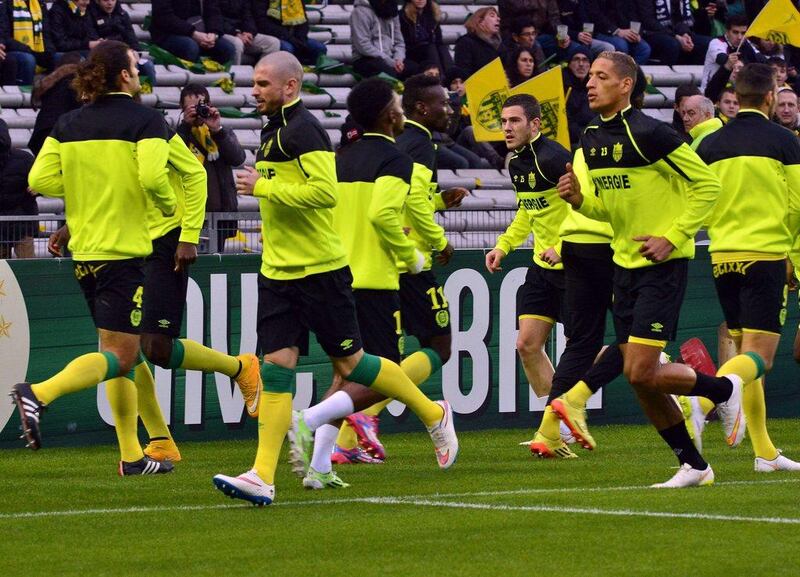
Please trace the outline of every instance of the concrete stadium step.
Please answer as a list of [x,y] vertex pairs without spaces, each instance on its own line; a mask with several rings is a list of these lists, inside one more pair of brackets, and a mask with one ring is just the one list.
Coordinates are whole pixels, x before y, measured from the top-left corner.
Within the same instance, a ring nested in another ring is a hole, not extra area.
[[674,67],[659,65],[645,65],[642,68],[646,76],[650,78],[650,83],[657,87],[670,86],[680,86],[680,85],[694,82],[694,77],[692,72],[684,70],[679,67]]
[[441,189],[446,189],[454,187],[462,187],[471,190],[477,187],[474,177],[460,176],[451,170],[441,169],[437,171],[438,173],[438,183]]
[[674,110],[673,108],[646,108],[641,110],[646,114],[656,119],[670,124],[672,123]]
[[32,129],[35,124],[37,113],[34,109],[28,108],[5,108],[0,111],[0,116],[6,123],[9,129],[13,129],[17,128],[24,129]]
[[511,184],[509,177],[499,171],[492,169],[460,169],[455,171],[458,176],[468,178],[474,178],[479,188],[486,189],[484,188],[507,189]]

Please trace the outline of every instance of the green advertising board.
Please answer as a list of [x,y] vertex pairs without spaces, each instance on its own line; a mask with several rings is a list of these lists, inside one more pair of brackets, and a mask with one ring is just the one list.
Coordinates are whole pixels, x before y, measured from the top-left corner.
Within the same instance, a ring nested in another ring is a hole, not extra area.
[[[515,251],[504,260],[502,273],[487,274],[482,250],[458,251],[448,266],[435,268],[451,307],[454,349],[452,359],[421,388],[432,398],[447,398],[453,405],[459,429],[514,427],[534,427],[538,422],[545,401],[532,396],[516,355],[516,291],[523,282],[531,251]],[[54,374],[74,357],[97,349],[97,337],[69,260],[0,261],[0,393],[4,397],[14,383],[23,380],[35,382]],[[260,255],[202,256],[192,268],[183,334],[214,348],[234,354],[256,350],[257,275]],[[229,438],[256,438],[256,423],[246,417],[240,393],[224,375],[154,369],[161,405],[178,441]],[[41,420],[45,446],[115,441],[103,385],[56,400]],[[698,258],[691,263],[689,286],[682,313],[678,340],[666,351],[677,356],[677,344],[693,336],[700,337],[716,357],[717,327],[723,318],[713,288],[706,248],[698,247]],[[797,307],[792,301],[781,347],[772,373],[767,379],[768,412],[772,416],[800,416],[800,372],[791,357],[791,344],[797,324]],[[644,422],[641,410],[624,379],[618,379],[589,402],[592,423]],[[298,366],[295,408],[307,407],[321,397],[332,380],[331,368],[323,353],[313,340],[309,356]],[[0,402],[0,448],[18,446],[18,419],[9,400]],[[419,430],[421,425],[395,402],[381,424],[383,431]],[[563,347],[563,335],[554,331],[552,351],[555,358]],[[416,340],[407,338],[406,353],[416,349]],[[613,330],[609,321],[606,341],[613,341]]]

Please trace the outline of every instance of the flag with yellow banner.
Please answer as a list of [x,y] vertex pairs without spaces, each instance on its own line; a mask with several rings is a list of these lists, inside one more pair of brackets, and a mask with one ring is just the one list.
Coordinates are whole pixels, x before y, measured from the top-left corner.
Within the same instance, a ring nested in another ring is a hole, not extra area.
[[749,37],[756,37],[768,40],[778,44],[787,44],[800,47],[800,13],[790,0],[769,0],[753,21],[745,35]]
[[541,132],[547,137],[557,141],[568,149],[570,145],[566,114],[561,67],[556,67],[536,76],[512,89],[509,85],[499,57],[472,74],[465,84],[468,106],[476,140],[481,141],[500,141],[504,139],[501,123],[501,114],[503,105],[509,96],[517,94],[529,94],[535,96],[541,105],[542,115]]

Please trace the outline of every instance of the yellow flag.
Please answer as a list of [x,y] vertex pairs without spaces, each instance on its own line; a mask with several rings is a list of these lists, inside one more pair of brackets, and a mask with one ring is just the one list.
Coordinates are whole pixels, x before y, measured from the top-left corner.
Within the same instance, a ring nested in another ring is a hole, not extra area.
[[465,84],[469,110],[476,141],[500,141],[504,139],[501,123],[501,114],[503,105],[509,96],[517,94],[530,94],[537,98],[541,105],[542,119],[541,131],[545,136],[558,142],[568,149],[570,148],[561,68],[557,67],[536,76],[512,89],[509,85],[499,58],[480,69],[467,80]]
[[759,13],[746,32],[746,36],[753,36],[769,40],[778,44],[788,44],[800,47],[800,13],[790,0],[770,0]]
[[565,97],[563,86],[561,67],[555,67],[524,82],[520,84],[511,90],[511,95],[522,94],[529,94],[535,97],[539,101],[541,108],[541,131],[544,136],[558,142],[568,150],[570,150],[570,141],[566,114]]
[[499,58],[497,58],[470,76],[465,83],[466,92],[469,110],[475,137],[477,141],[496,141],[503,140],[503,134],[500,119],[503,104],[510,94],[510,91],[504,69]]

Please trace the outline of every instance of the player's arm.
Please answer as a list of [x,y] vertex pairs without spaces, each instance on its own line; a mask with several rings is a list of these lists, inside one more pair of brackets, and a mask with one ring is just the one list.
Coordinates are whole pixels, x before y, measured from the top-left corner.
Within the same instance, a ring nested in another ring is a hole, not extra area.
[[56,138],[48,135],[28,175],[28,186],[34,191],[44,196],[53,197],[64,197],[63,179],[61,167],[60,144]]
[[176,134],[169,140],[169,161],[180,175],[183,184],[185,199],[185,206],[181,224],[181,233],[179,241],[198,245],[200,233],[205,219],[205,209],[207,197],[207,172],[195,155],[190,151],[180,136]]
[[405,199],[405,210],[412,227],[433,250],[442,251],[446,246],[448,241],[445,236],[444,229],[435,222],[431,205],[427,199],[427,195],[431,185],[432,172],[425,166],[415,162],[412,171],[410,192]]
[[793,245],[793,249],[798,246],[798,237],[800,237],[800,141],[796,138],[792,137],[783,149],[785,155],[783,160],[784,170],[789,195],[788,224],[789,230],[794,240]]
[[671,176],[680,176],[686,184],[687,198],[685,210],[674,222],[663,236],[676,248],[694,237],[708,217],[713,209],[721,190],[721,186],[718,177],[686,143],[681,144],[663,157],[663,163],[656,163],[662,170],[669,172]]
[[169,160],[170,148],[169,140],[170,136],[167,126],[163,118],[153,117],[148,125],[144,128],[137,141],[137,152],[138,174],[141,187],[152,200],[155,206],[166,216],[174,215],[177,205],[177,197],[169,181],[167,164]]
[[582,148],[579,148],[575,153],[572,163],[568,165],[565,174],[560,177],[557,186],[560,196],[576,210],[585,216],[599,221],[610,222],[610,217],[602,200],[596,191],[593,180],[591,179]]
[[506,231],[497,238],[495,249],[500,250],[506,255],[523,244],[531,233],[531,225],[530,218],[525,208],[519,207],[513,220],[507,228]]

